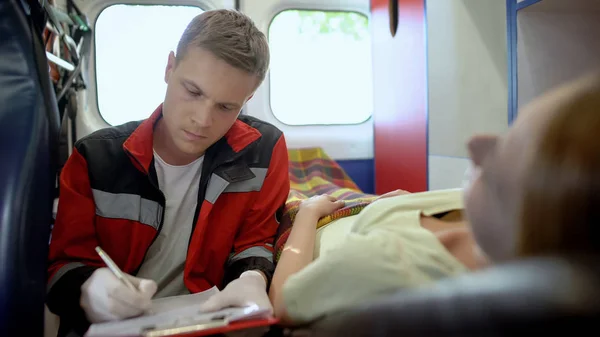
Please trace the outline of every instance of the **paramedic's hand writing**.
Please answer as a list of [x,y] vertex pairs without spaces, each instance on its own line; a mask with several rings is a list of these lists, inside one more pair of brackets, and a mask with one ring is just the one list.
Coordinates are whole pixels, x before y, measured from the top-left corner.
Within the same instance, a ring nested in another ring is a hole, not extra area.
[[126,276],[137,289],[137,291],[131,290],[121,281],[107,268],[101,268],[96,270],[82,286],[80,302],[81,306],[85,312],[88,319],[91,323],[96,323],[106,321],[118,320],[139,315],[151,307],[151,299],[157,289],[156,283],[151,280],[138,278],[125,274]]
[[266,280],[262,273],[252,270],[241,273],[240,277],[232,281],[220,292],[214,295],[210,298],[201,306],[200,310],[204,312],[208,312],[217,311],[229,307],[241,307],[255,304],[262,309],[268,309],[272,313],[273,308],[266,292]]

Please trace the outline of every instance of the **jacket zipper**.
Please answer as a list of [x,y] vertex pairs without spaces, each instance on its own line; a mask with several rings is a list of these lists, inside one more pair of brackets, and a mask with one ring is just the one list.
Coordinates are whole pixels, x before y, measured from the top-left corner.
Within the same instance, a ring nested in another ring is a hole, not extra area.
[[[188,241],[188,245],[186,253],[186,257],[189,253],[189,249],[198,218],[200,214],[201,208],[205,198],[206,191],[210,178],[215,171],[219,168],[225,165],[229,164],[233,162],[239,158],[251,148],[255,143],[255,141],[247,146],[243,150],[239,152],[234,156],[222,162],[215,165],[211,168],[205,172],[202,172],[201,177],[197,202],[195,213],[192,224],[192,227]],[[205,163],[210,161],[205,160]]]
[[[148,179],[152,185],[160,194],[162,198],[162,207],[161,216],[158,227],[154,236],[150,244],[146,248],[142,261],[136,270],[135,273],[136,275],[141,267],[150,248],[157,238],[160,233],[162,229],[164,220],[164,216],[166,209],[166,198],[164,194],[156,184],[152,180],[150,177],[149,172],[147,172]],[[143,168],[144,167],[136,157],[134,156],[127,150],[127,154],[136,161],[139,166]]]
[[226,161],[220,164],[213,167],[205,172],[202,172],[201,177],[201,181],[199,185],[199,190],[197,198],[197,203],[191,229],[190,236],[188,240],[188,247],[186,255],[189,253],[189,248],[197,222],[199,217],[203,202],[205,198],[206,192],[210,178],[215,171],[220,167],[230,162],[231,161]]

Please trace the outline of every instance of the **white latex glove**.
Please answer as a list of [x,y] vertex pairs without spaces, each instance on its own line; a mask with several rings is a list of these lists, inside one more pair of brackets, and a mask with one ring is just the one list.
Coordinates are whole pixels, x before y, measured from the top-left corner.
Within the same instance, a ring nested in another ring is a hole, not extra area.
[[217,311],[229,307],[241,307],[256,304],[260,309],[268,309],[272,315],[273,309],[266,291],[266,280],[260,272],[256,271],[247,271],[241,274],[239,278],[231,282],[220,292],[214,295],[205,302],[200,308],[201,311],[208,312]]
[[133,291],[122,282],[107,268],[100,268],[95,271],[81,287],[81,293],[80,304],[85,312],[88,319],[91,323],[96,323],[105,321],[118,320],[139,315],[151,307],[151,300],[157,289],[156,283],[152,280],[138,278],[125,274],[138,291]]

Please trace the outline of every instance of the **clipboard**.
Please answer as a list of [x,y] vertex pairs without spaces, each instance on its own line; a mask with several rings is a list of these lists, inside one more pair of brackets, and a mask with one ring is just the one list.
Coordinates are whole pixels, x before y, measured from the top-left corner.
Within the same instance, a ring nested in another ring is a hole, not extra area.
[[266,311],[262,310],[255,306],[251,306],[244,308],[231,308],[212,313],[213,317],[208,321],[199,322],[168,327],[164,327],[144,330],[141,337],[173,337],[178,336],[193,337],[197,337],[215,334],[220,334],[233,331],[273,325],[278,323],[279,319],[266,315]]
[[279,320],[273,317],[269,309],[262,309],[255,305],[243,307],[232,307],[213,312],[201,312],[201,304],[218,290],[214,288],[201,293],[171,297],[153,301],[152,313],[147,314],[123,320],[92,324],[86,333],[84,337],[129,337],[133,336],[150,337],[183,336],[187,337],[196,336],[202,336],[277,324]]
[[268,317],[270,318],[230,322],[226,320],[219,320],[214,322],[169,328],[149,330],[143,333],[141,337],[199,337],[216,334],[222,334],[234,331],[254,328],[271,326],[279,323],[279,319],[272,317]]

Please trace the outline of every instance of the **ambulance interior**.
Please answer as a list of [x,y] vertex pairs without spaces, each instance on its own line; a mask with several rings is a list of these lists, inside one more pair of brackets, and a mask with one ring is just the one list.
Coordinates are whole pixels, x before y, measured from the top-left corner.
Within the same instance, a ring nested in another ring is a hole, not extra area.
[[[45,308],[47,246],[57,205],[56,173],[72,149],[75,141],[99,129],[145,118],[163,101],[166,85],[163,79],[167,57],[190,19],[205,10],[234,7],[250,16],[267,37],[272,51],[269,75],[241,112],[271,123],[284,132],[289,149],[291,188],[307,196],[324,183],[334,189],[347,188],[369,197],[400,189],[415,192],[461,187],[469,162],[465,142],[475,133],[504,133],[525,104],[548,90],[600,66],[600,0],[134,0],[9,0],[0,2],[0,134],[3,159],[0,174],[0,330],[12,336],[56,336],[57,318]],[[459,278],[427,290],[406,290],[321,319],[306,326],[280,332],[294,336],[448,336],[453,335],[504,336],[519,331],[546,332],[558,327],[586,326],[598,316],[600,306],[588,300],[600,295],[597,260],[532,259]],[[42,35],[38,35],[33,23],[44,13],[50,13]],[[32,1],[43,4],[45,12],[32,11]]]

